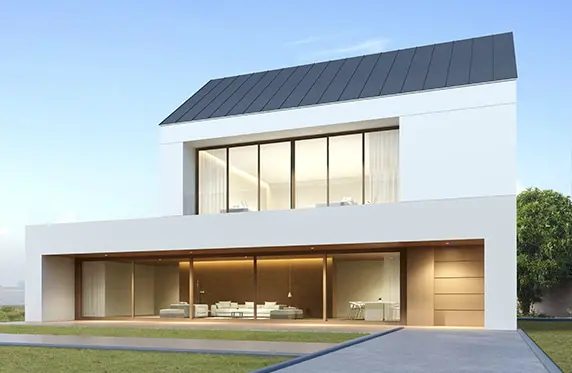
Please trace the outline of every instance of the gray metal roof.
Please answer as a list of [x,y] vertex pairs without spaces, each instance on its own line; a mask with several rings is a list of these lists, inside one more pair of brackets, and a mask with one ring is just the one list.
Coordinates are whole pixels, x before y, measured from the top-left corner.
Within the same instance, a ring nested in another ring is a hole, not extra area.
[[517,78],[517,71],[513,36],[512,32],[481,37],[336,60],[210,80],[160,124],[166,124],[291,108],[372,97],[497,81]]

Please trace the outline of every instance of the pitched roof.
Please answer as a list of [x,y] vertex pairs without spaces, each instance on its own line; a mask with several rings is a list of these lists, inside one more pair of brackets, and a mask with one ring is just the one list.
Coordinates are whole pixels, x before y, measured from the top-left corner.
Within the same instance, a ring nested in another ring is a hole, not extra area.
[[164,120],[160,124],[166,124],[291,108],[372,97],[490,82],[517,78],[517,71],[513,36],[512,32],[475,38],[342,59],[215,79],[208,82]]

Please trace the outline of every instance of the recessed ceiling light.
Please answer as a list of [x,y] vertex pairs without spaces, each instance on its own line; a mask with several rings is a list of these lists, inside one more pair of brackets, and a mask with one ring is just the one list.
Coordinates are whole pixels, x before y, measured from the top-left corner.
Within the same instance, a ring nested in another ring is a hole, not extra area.
[[314,247],[310,247],[311,250],[314,250]]
[[445,245],[449,245],[450,243],[449,242],[445,242]]
[[163,259],[158,259],[160,261]]
[[104,254],[105,257],[109,256],[107,255],[109,254]]

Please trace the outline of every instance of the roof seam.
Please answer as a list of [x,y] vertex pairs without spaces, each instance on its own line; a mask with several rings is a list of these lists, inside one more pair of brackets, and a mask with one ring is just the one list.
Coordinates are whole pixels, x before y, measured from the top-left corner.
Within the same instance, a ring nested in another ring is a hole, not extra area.
[[356,98],[360,98],[362,93],[365,88],[367,84],[367,83],[371,77],[372,74],[375,69],[375,68],[379,62],[379,60],[384,53],[379,53],[375,62],[372,67],[372,68],[364,82],[364,84]]
[[348,60],[348,58],[345,58],[342,63],[328,84],[325,88],[322,93],[318,99],[316,103],[319,103],[322,98],[331,85],[338,75],[342,69],[344,65]]
[[[260,79],[253,84],[244,94],[242,98],[238,99],[236,103],[230,108],[229,109],[223,116],[225,116],[233,110],[248,94],[266,75],[270,70],[266,71],[265,71]],[[253,74],[253,75],[254,76],[256,73]]]
[[[319,80],[324,73],[333,61],[328,61],[320,73],[308,89],[304,95],[299,102],[297,106],[300,106],[301,104],[312,89]],[[301,105],[304,106],[308,106],[306,105]]]
[[[179,116],[180,117],[173,122],[174,123],[175,123],[179,121],[194,107],[200,102],[213,90],[223,81],[223,79],[219,79],[217,83],[210,89],[205,93],[205,95],[194,104],[186,110],[183,114]],[[192,96],[188,99],[190,100],[192,97]],[[197,91],[195,94],[198,93]]]
[[495,35],[493,36],[492,45],[492,54],[491,52],[492,58],[492,78],[494,79],[496,75],[495,74],[495,43],[497,39],[497,36]]
[[451,52],[449,56],[448,66],[447,69],[445,82],[444,87],[449,87],[448,82],[449,82],[451,63],[452,65],[453,54],[456,42],[457,41],[453,41],[451,47]]
[[[205,119],[212,117],[212,116],[224,103],[228,101],[233,94],[248,81],[253,74],[248,74],[248,77],[233,90],[226,99],[221,102]],[[200,111],[195,117],[198,117],[203,111],[207,109],[208,105]],[[227,87],[221,93],[221,94],[226,91]]]
[[289,75],[286,78],[275,91],[262,106],[260,111],[263,111],[266,106],[276,95],[288,81],[290,78],[298,68],[299,67],[294,67],[296,68],[293,68]]
[[[209,100],[213,101],[223,93],[229,86],[233,84],[240,75],[233,77],[229,84],[219,92],[212,98]],[[193,118],[188,119],[188,121],[192,121],[193,119],[197,117],[198,113],[194,115]],[[206,95],[198,102],[200,103],[206,96]],[[204,108],[200,110],[202,111]]]
[[365,56],[366,55],[363,55],[359,57],[360,59],[355,68],[352,74],[349,78],[338,96],[335,101],[338,101],[343,95],[343,94],[347,88],[347,87],[353,78],[355,74],[359,68]]
[[403,92],[403,89],[408,76],[416,54],[419,49],[419,47],[415,47],[414,51],[408,66],[407,71],[405,75],[399,91],[399,92]]
[[472,66],[473,62],[474,46],[474,40],[472,40],[471,43],[471,49],[469,61],[469,80],[468,78],[469,85],[472,81]]
[[434,54],[435,53],[436,45],[433,45],[432,52],[431,50],[431,55],[428,62],[427,67],[423,81],[422,85],[422,89],[425,89],[426,82],[429,72]]
[[317,63],[315,63],[310,66],[310,67],[304,74],[301,78],[291,90],[290,92],[280,104],[277,109],[281,109],[283,104],[284,104],[297,88],[309,73],[316,64]]
[[388,79],[394,66],[395,62],[396,61],[400,51],[403,51],[401,50],[400,50],[395,53],[389,69],[379,90],[377,94],[373,96],[378,96],[382,94],[383,90]]
[[[244,113],[248,112],[248,110],[260,96],[271,84],[279,75],[285,68],[281,68],[283,69],[279,69],[277,74],[263,87],[259,93],[245,109],[243,112]],[[272,71],[274,70],[269,70]]]

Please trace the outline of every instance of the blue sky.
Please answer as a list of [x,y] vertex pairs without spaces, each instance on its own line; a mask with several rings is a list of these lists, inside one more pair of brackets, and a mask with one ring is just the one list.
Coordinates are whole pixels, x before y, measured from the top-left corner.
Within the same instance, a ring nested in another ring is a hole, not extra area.
[[519,74],[518,91],[518,177],[520,185],[554,189],[569,194],[572,182],[572,122],[567,114],[572,83],[572,53],[569,47],[572,28],[569,16],[572,6],[565,1],[532,2],[524,6],[521,1],[301,1],[110,1],[95,2],[24,0],[2,4],[0,19],[0,283],[14,283],[22,277],[24,224],[155,216],[159,199],[158,184],[158,123],[210,78],[334,58],[356,55],[508,31],[515,33]]

